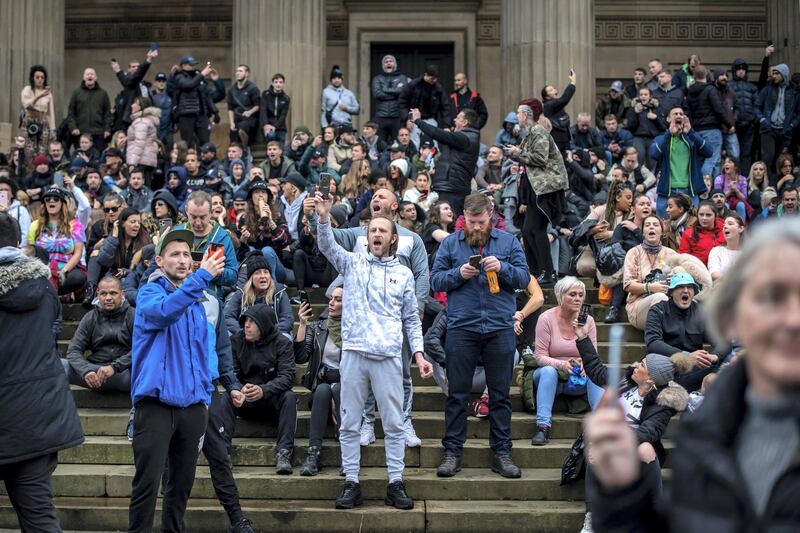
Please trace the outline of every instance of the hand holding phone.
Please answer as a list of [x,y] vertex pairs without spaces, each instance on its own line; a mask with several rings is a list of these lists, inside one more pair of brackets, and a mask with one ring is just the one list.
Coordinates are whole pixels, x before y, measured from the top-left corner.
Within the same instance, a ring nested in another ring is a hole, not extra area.
[[592,309],[592,305],[584,303],[582,305],[576,320],[579,326],[585,326]]
[[330,194],[330,186],[331,174],[327,173],[320,173],[320,178],[319,191],[325,199],[328,199]]
[[3,191],[0,191],[0,207],[7,209],[10,205],[9,192],[5,190],[1,190]]
[[219,243],[209,243],[208,250],[209,256],[212,256],[216,258],[224,258],[224,245]]
[[469,265],[476,269],[479,269],[481,264],[482,256],[480,255],[474,255],[469,257]]

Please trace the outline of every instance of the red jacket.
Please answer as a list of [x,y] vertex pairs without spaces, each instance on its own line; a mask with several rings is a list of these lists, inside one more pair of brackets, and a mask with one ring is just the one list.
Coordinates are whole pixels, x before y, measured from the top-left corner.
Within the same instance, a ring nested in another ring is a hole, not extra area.
[[677,252],[690,254],[698,258],[706,265],[711,249],[717,246],[726,244],[723,232],[723,220],[716,218],[715,226],[713,230],[708,230],[700,229],[698,238],[695,240],[695,228],[700,227],[696,225],[686,229],[682,237]]

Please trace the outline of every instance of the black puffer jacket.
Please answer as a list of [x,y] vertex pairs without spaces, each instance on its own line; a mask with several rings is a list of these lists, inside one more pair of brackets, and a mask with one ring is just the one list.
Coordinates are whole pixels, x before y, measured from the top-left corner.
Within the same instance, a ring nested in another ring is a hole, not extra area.
[[746,370],[747,359],[742,359],[722,373],[698,411],[682,418],[675,436],[675,449],[671,451],[669,460],[672,471],[671,498],[656,499],[654,494],[645,493],[641,480],[622,490],[616,491],[599,490],[595,496],[592,521],[596,531],[623,531],[701,533],[713,531],[742,533],[749,532],[782,532],[797,531],[800,524],[800,510],[797,504],[797,495],[800,491],[800,471],[797,461],[775,482],[763,516],[757,516],[737,462],[735,444],[747,411],[745,392],[749,386]]
[[[679,385],[673,383],[658,390],[652,390],[644,397],[639,426],[634,430],[639,443],[647,442],[653,445],[662,464],[666,456],[664,448],[661,442],[670,420],[676,413],[684,411],[687,407],[689,398],[687,391]],[[604,387],[608,384],[608,368],[600,361],[597,351],[590,338],[586,337],[575,342],[583,362],[584,371],[587,377],[597,386]],[[638,386],[631,380],[626,378],[620,380],[620,394]]]
[[736,69],[743,65],[746,71],[748,66],[744,59],[736,59],[732,64],[732,77],[728,85],[736,95],[736,107],[737,111],[736,120],[737,125],[746,125],[755,121],[755,108],[758,89],[754,84],[747,81],[746,77],[740,78],[736,76]]
[[436,316],[432,324],[425,333],[424,338],[424,354],[443,368],[446,368],[446,354],[444,346],[447,330],[447,309],[443,308]]
[[233,363],[236,374],[240,382],[253,384],[261,386],[265,397],[275,397],[292,388],[295,378],[295,365],[293,344],[277,329],[274,312],[268,304],[258,304],[248,309],[241,317],[241,325],[247,317],[255,321],[261,332],[261,339],[254,343],[246,341],[243,330],[235,334],[231,340],[233,351]]
[[0,249],[0,256],[7,258],[0,263],[0,339],[4,339],[0,346],[0,406],[0,465],[15,463],[79,445],[84,441],[81,425],[63,368],[53,349],[54,343],[53,326],[60,313],[60,306],[57,295],[49,280],[50,272],[40,261],[21,257],[18,250],[8,247]]
[[[70,341],[67,353],[67,358],[71,366],[78,374],[82,376],[91,371],[90,363],[97,365],[111,365],[117,373],[130,369],[131,365],[131,355],[132,335],[135,311],[125,299],[118,310],[108,312],[96,306],[81,319],[78,327]],[[88,357],[83,357],[86,351],[92,352]]]
[[431,189],[437,192],[444,192],[468,195],[471,190],[471,182],[474,175],[480,147],[480,131],[470,126],[460,131],[448,132],[420,120],[416,120],[416,124],[424,134],[439,142],[442,155],[437,162],[435,172],[432,179]]
[[371,85],[372,94],[376,101],[373,117],[382,118],[397,118],[401,116],[402,111],[400,107],[400,97],[406,85],[406,76],[399,72],[395,72],[388,74],[384,72],[375,76],[372,80]]
[[173,83],[176,89],[176,94],[173,100],[175,111],[173,115],[176,119],[182,116],[209,116],[218,112],[217,108],[211,97],[211,92],[209,88],[208,83],[202,74],[197,71],[190,72],[184,71],[180,71],[173,77]]
[[687,96],[687,101],[688,113],[693,129],[700,131],[703,130],[729,128],[733,126],[730,122],[721,98],[719,92],[713,84],[702,82],[697,82],[688,89]]

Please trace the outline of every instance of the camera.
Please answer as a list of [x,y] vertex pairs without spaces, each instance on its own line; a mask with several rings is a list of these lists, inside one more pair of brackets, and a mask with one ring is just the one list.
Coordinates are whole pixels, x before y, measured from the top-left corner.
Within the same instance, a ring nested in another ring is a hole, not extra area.
[[656,268],[651,271],[644,279],[644,283],[653,283],[666,282],[668,278],[668,275],[660,269]]
[[32,122],[28,124],[26,131],[29,137],[36,137],[40,135],[42,131],[42,127],[40,123],[36,122]]

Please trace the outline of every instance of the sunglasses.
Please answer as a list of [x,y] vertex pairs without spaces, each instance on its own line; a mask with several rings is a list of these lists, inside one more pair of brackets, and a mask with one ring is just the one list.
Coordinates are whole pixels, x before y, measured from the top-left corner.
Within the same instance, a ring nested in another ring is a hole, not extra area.
[[106,213],[116,213],[119,209],[119,207],[113,207],[105,208],[104,206],[103,211]]
[[62,200],[60,198],[56,197],[48,197],[44,199],[45,204],[46,203],[61,203]]

